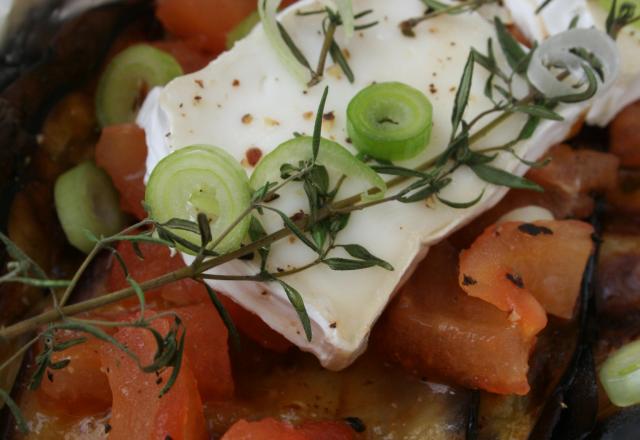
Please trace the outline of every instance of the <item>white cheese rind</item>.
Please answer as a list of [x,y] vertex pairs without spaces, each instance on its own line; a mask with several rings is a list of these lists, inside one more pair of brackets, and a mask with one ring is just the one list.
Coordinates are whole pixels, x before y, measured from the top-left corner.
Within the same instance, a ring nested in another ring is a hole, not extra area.
[[[207,143],[223,147],[243,164],[247,148],[258,147],[265,153],[291,137],[294,131],[311,134],[314,119],[304,115],[317,109],[324,84],[331,88],[325,111],[334,113],[335,119],[324,125],[323,135],[348,146],[345,122],[347,104],[359,90],[375,81],[401,81],[422,90],[432,101],[434,108],[432,141],[424,154],[402,165],[413,166],[437,155],[446,147],[451,127],[450,119],[456,88],[471,46],[485,52],[487,38],[495,38],[493,26],[478,14],[438,17],[416,28],[416,38],[403,37],[397,25],[406,18],[422,15],[424,8],[420,0],[354,0],[354,11],[374,9],[368,20],[379,20],[379,25],[355,35],[346,45],[339,31],[337,38],[349,52],[349,62],[357,78],[351,85],[336,67],[329,65],[322,85],[305,90],[283,67],[267,42],[261,27],[202,71],[176,79],[161,91],[152,93],[141,113],[139,123],[146,131],[150,152],[147,164],[149,173],[161,158],[178,148],[197,143]],[[320,265],[285,279],[302,294],[312,323],[313,338],[310,342],[305,339],[298,319],[280,286],[270,283],[224,282],[211,281],[211,285],[252,311],[302,349],[314,353],[326,368],[337,369],[346,367],[364,350],[369,332],[393,294],[427,252],[429,247],[498,202],[506,192],[506,188],[485,184],[469,169],[463,166],[453,174],[453,183],[442,192],[442,197],[459,202],[471,200],[484,190],[483,200],[469,209],[457,210],[436,202],[408,204],[390,203],[354,213],[347,227],[338,237],[339,244],[357,243],[394,265],[394,272],[373,268],[352,272],[337,272]],[[538,159],[548,147],[564,139],[573,124],[587,108],[586,103],[557,109],[566,119],[562,122],[543,121],[532,138],[517,147],[520,154],[530,160]],[[319,16],[297,17],[294,9],[312,6],[314,1],[304,1],[282,13],[282,22],[309,60],[316,60],[321,44]],[[313,253],[299,242],[285,239],[273,245],[270,260],[271,270],[298,266],[314,259]],[[492,106],[483,92],[487,73],[476,66],[467,119]],[[482,146],[499,145],[516,136],[524,121],[524,116],[513,116],[481,141]],[[291,215],[304,205],[305,199],[301,191],[291,189],[273,204]],[[254,274],[258,268],[253,262],[235,261],[216,268],[212,274]],[[510,155],[503,154],[493,164],[516,174],[523,175],[528,167]],[[264,222],[270,232],[283,226],[276,216],[266,216]],[[253,122],[246,124],[242,122],[244,114],[251,114]]]

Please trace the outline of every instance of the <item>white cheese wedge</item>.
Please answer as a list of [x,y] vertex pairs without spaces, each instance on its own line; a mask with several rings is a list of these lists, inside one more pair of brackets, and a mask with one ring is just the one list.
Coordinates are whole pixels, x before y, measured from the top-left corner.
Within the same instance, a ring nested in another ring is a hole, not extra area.
[[[596,27],[604,31],[607,12],[598,0],[554,0],[537,15],[535,10],[546,0],[505,0],[505,5],[510,11],[514,21],[529,39],[540,41],[568,29],[573,19],[577,17],[577,26],[583,28]],[[629,26],[618,35],[617,43],[621,56],[621,71],[617,80],[609,90],[595,100],[586,116],[586,122],[593,125],[606,126],[621,109],[640,98],[640,30],[633,26]]]
[[[423,14],[425,5],[419,0],[353,0],[355,12],[374,9],[367,21],[380,21],[376,27],[358,33],[346,44],[340,30],[336,38],[348,52],[349,63],[355,74],[355,81],[352,85],[336,66],[328,64],[322,85],[307,88],[292,77],[279,60],[259,26],[247,38],[199,72],[181,77],[149,96],[139,117],[139,124],[145,129],[150,152],[147,164],[149,172],[161,158],[180,148],[193,144],[206,143],[224,148],[251,172],[245,158],[246,150],[256,147],[267,153],[297,132],[310,134],[313,130],[313,117],[325,85],[331,88],[325,111],[335,116],[324,124],[323,135],[348,147],[345,121],[347,104],[358,91],[375,81],[401,81],[423,91],[433,102],[433,131],[430,145],[420,156],[401,165],[416,166],[444,150],[450,136],[453,101],[470,47],[486,52],[487,39],[495,37],[494,27],[488,20],[475,13],[437,17],[417,27],[415,39],[403,36],[398,27],[400,21]],[[453,174],[453,182],[441,194],[449,200],[462,202],[474,199],[484,190],[482,201],[469,209],[457,210],[435,201],[414,204],[388,203],[353,214],[347,227],[338,237],[339,244],[358,243],[395,266],[393,272],[377,268],[339,273],[321,265],[286,278],[302,295],[312,322],[313,338],[307,342],[299,321],[284,292],[277,284],[211,281],[211,285],[258,315],[269,325],[304,350],[314,353],[325,367],[335,369],[345,368],[364,350],[371,328],[393,295],[427,252],[428,248],[497,203],[508,189],[483,183],[469,168],[462,167]],[[588,108],[588,103],[557,108],[566,119],[562,122],[543,121],[531,139],[517,146],[520,154],[530,160],[538,159],[552,145],[563,140],[574,123]],[[302,1],[283,12],[280,18],[293,39],[314,65],[322,43],[320,16],[297,17],[296,10],[317,7],[314,1]],[[314,259],[314,254],[297,240],[285,239],[273,245],[269,266],[273,271],[302,265]],[[470,119],[492,105],[482,93],[488,73],[476,65],[466,119]],[[482,146],[496,146],[515,137],[525,120],[523,116],[513,116],[482,140]],[[303,191],[290,191],[273,204],[291,215],[306,205]],[[252,274],[257,272],[256,262],[234,261],[214,269],[217,274]],[[517,174],[525,174],[527,167],[511,155],[503,154],[492,164]],[[281,228],[283,222],[274,216],[266,216],[265,224],[269,232]]]

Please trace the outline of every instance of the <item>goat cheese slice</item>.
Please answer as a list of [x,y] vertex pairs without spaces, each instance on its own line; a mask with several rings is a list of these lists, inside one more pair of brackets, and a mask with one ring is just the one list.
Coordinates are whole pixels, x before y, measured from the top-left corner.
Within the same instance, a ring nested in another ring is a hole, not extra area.
[[[245,39],[201,71],[175,79],[163,89],[154,91],[148,98],[137,121],[145,129],[150,152],[147,162],[148,173],[164,157],[177,149],[194,144],[211,144],[224,148],[251,172],[245,156],[249,149],[258,148],[265,154],[292,137],[294,132],[312,134],[314,114],[325,85],[330,86],[322,135],[351,149],[346,129],[346,107],[357,91],[376,81],[401,81],[423,91],[433,103],[433,128],[430,146],[418,157],[399,165],[412,167],[434,157],[446,148],[451,132],[451,116],[456,90],[471,47],[485,53],[488,39],[496,40],[493,24],[479,14],[443,15],[417,26],[415,38],[404,37],[398,28],[401,21],[424,14],[424,4],[419,0],[353,0],[354,11],[374,10],[362,22],[378,21],[376,26],[358,32],[347,42],[340,28],[336,36],[355,75],[355,81],[351,84],[338,67],[329,62],[321,85],[309,88],[292,77],[279,60],[260,25]],[[210,281],[210,285],[257,314],[269,325],[304,350],[314,353],[325,367],[336,370],[346,367],[364,350],[371,328],[393,295],[432,245],[494,205],[503,197],[508,189],[487,184],[466,167],[461,167],[452,175],[453,181],[440,195],[457,203],[472,200],[484,191],[481,201],[469,209],[453,209],[435,200],[415,204],[388,203],[353,213],[347,227],[338,236],[339,244],[358,243],[393,265],[395,271],[373,268],[348,272],[333,271],[321,265],[287,277],[285,281],[296,288],[302,295],[312,323],[313,339],[307,342],[296,314],[281,287],[273,283],[233,282]],[[317,15],[301,16],[295,12],[320,7],[320,2],[305,0],[281,13],[280,20],[303,53],[315,65],[322,44],[321,17]],[[588,104],[558,107],[565,120],[561,122],[543,121],[532,138],[516,146],[520,155],[530,160],[538,159],[552,145],[563,140]],[[273,271],[300,266],[314,259],[315,255],[296,239],[284,239],[272,246],[268,267]],[[525,116],[515,115],[485,136],[475,147],[497,146],[516,137],[525,121]],[[466,120],[493,106],[483,92],[488,73],[476,65]],[[273,204],[290,215],[305,206],[304,192],[291,190]],[[211,273],[229,275],[257,273],[257,263],[236,260],[214,269]],[[491,164],[522,176],[528,167],[510,155],[502,154]],[[266,214],[264,221],[267,231],[282,228],[282,220]]]

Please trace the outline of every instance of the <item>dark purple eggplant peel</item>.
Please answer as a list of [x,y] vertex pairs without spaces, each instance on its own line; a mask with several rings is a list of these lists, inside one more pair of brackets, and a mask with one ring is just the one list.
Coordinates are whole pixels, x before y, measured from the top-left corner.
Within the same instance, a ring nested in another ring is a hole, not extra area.
[[[154,23],[151,1],[132,0],[95,7],[62,21],[56,13],[65,4],[61,0],[32,11],[19,31],[4,48],[0,61],[0,228],[6,231],[9,208],[13,196],[32,177],[26,172],[29,155],[38,147],[36,138],[46,114],[58,99],[95,75],[114,38],[126,23],[148,16],[148,23]],[[514,438],[545,439],[623,439],[640,438],[640,410],[636,407],[620,411],[602,420],[598,420],[598,389],[592,348],[597,336],[597,327],[604,325],[595,310],[595,282],[598,260],[596,251],[584,273],[578,318],[569,324],[553,320],[541,336],[531,369],[532,392],[526,397],[499,397],[476,391],[459,394],[465,400],[466,432],[453,432],[451,438],[482,439],[514,439],[513,425],[518,425],[527,431],[523,436],[521,432]],[[0,438],[11,439],[14,422],[6,406],[0,414]],[[604,211],[598,209],[591,220],[599,234]],[[24,316],[0,317],[0,326]],[[98,277],[101,270],[88,271],[87,283]],[[594,237],[598,249],[600,242],[598,237]],[[509,414],[511,419],[506,421],[503,414]],[[4,300],[0,291],[0,308]]]

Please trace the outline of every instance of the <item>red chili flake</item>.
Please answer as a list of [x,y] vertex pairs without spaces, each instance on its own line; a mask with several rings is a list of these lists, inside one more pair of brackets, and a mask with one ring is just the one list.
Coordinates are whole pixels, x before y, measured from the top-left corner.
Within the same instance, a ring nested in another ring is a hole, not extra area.
[[429,86],[429,89],[430,93],[434,94],[437,93],[437,89],[435,85],[436,84],[431,83]]
[[263,154],[260,148],[254,147],[250,148],[246,151],[246,156],[247,162],[250,166],[254,167],[260,160]]
[[240,86],[240,81],[238,79],[234,79],[232,83],[232,86],[236,87]]
[[335,115],[333,111],[323,114],[323,119],[327,121],[331,121],[335,120]]
[[330,324],[330,328],[335,329],[337,327],[337,323],[335,322],[334,322]]
[[204,88],[204,85],[203,80],[199,79],[197,79],[193,81],[201,88]]
[[251,114],[247,113],[248,114],[243,115],[242,119],[241,119],[243,124],[249,124],[253,121],[253,117]]

